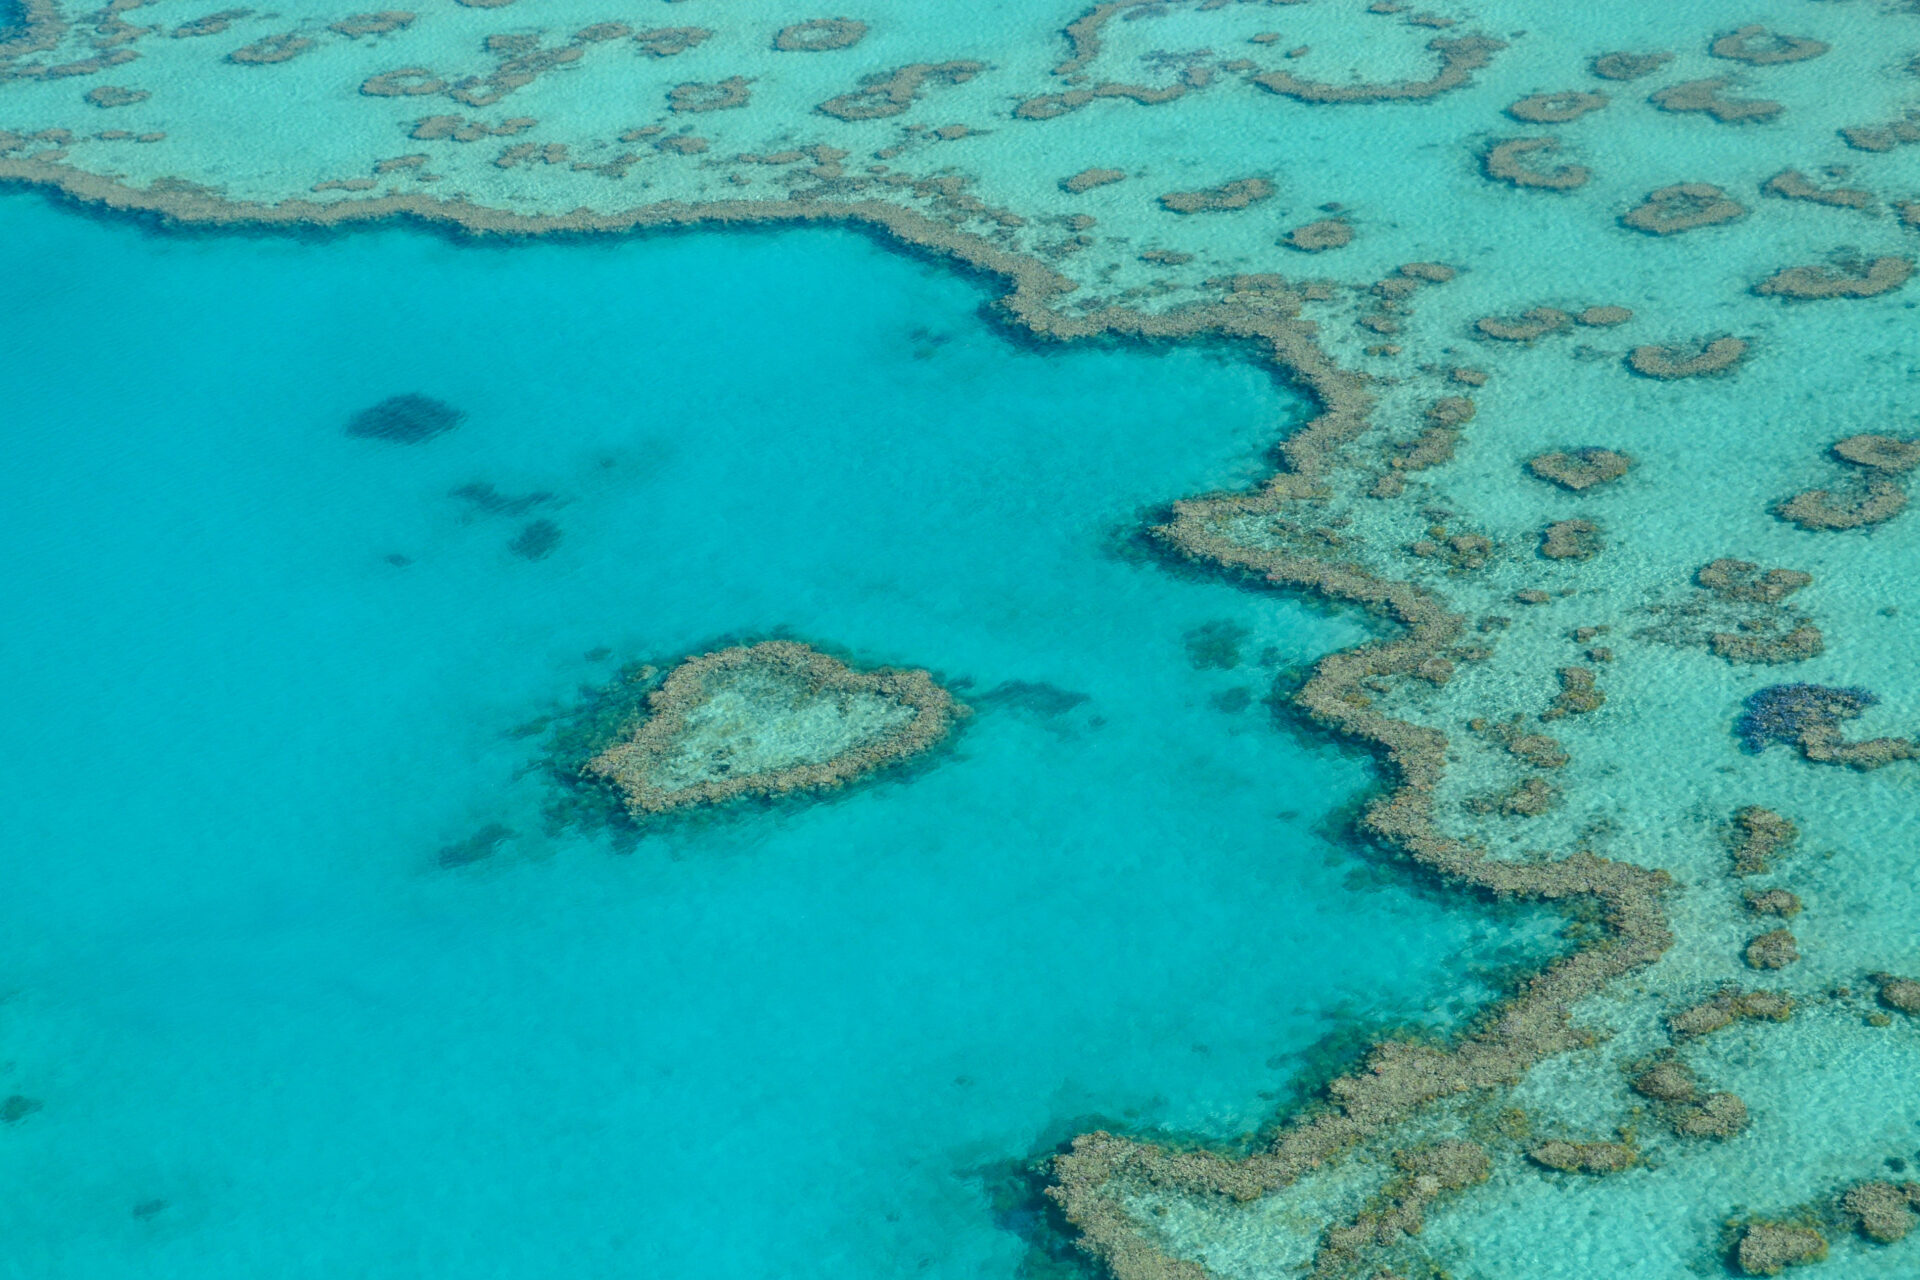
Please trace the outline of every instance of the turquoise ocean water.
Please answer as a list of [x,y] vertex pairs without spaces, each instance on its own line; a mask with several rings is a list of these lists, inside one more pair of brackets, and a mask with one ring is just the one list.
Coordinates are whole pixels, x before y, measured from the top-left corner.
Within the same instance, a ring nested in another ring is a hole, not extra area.
[[[1267,1118],[1335,1027],[1446,1023],[1487,996],[1493,972],[1544,947],[1546,927],[1439,905],[1338,843],[1339,812],[1369,780],[1363,764],[1279,727],[1261,701],[1277,673],[1363,635],[1357,623],[1172,570],[1129,549],[1129,533],[1168,499],[1247,482],[1305,406],[1258,371],[1219,352],[1024,348],[982,321],[983,288],[840,231],[475,246],[396,228],[338,238],[170,237],[17,196],[0,199],[0,375],[9,389],[0,515],[4,538],[4,879],[0,931],[0,1091],[42,1104],[0,1134],[0,1276],[1015,1276],[1035,1225],[1006,1170],[1094,1121],[1231,1138]],[[929,666],[978,708],[947,754],[844,795],[669,825],[630,843],[543,828],[539,739],[510,736],[637,658],[660,660],[782,630],[871,662]],[[466,410],[461,428],[417,447],[347,437],[357,409],[414,390]],[[489,515],[449,491],[473,483],[554,496],[526,516]],[[492,822],[515,832],[485,861],[445,869],[435,854]],[[542,560],[508,548],[535,515],[562,531]],[[1211,625],[1239,650],[1196,666],[1188,634]]]

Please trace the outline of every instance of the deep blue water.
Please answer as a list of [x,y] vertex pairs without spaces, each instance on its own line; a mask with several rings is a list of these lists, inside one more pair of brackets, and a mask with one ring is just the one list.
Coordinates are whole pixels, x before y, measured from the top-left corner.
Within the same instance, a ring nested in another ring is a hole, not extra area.
[[[0,847],[0,1089],[43,1105],[0,1133],[0,1275],[117,1277],[1014,1275],[1026,1244],[991,1201],[994,1172],[1096,1118],[1228,1137],[1257,1125],[1321,1038],[1357,1020],[1446,1019],[1485,994],[1474,972],[1501,961],[1474,916],[1435,905],[1328,840],[1329,815],[1367,782],[1362,764],[1278,728],[1260,701],[1274,672],[1361,636],[1355,623],[1173,572],[1120,548],[1152,504],[1249,479],[1302,407],[1252,367],[1192,351],[1028,350],[980,321],[980,287],[833,230],[480,247],[397,229],[328,240],[158,236],[17,196],[0,199],[0,375],[8,389],[1,491],[6,844]],[[638,657],[665,658],[776,629],[964,682],[981,709],[937,763],[835,798],[667,826],[620,853],[602,835],[544,832],[537,741],[507,735]],[[442,397],[469,414],[459,430],[411,448],[346,437],[355,410],[406,390]],[[552,495],[559,546],[539,561],[508,550],[524,519],[484,515],[448,494],[467,482]],[[1238,667],[1195,667],[1186,636],[1211,622],[1245,629]],[[518,833],[484,862],[448,871],[435,851],[493,821]],[[1015,680],[1086,697],[1050,700],[978,696]]]

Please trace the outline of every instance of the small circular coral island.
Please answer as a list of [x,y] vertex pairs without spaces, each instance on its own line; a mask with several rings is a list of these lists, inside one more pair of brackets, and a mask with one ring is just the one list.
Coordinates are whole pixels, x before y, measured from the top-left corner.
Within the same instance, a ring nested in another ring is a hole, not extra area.
[[837,788],[856,778],[925,751],[942,740],[963,710],[926,670],[883,668],[861,671],[807,645],[792,641],[770,641],[722,650],[684,660],[647,698],[645,715],[586,763],[583,773],[611,782],[636,817],[725,802],[746,795],[767,796]]

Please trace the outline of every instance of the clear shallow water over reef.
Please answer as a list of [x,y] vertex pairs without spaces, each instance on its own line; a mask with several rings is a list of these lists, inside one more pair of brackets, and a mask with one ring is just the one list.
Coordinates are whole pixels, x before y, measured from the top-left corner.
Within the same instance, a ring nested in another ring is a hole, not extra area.
[[[1194,352],[1027,352],[979,322],[977,289],[841,230],[479,248],[394,229],[327,242],[148,236],[13,196],[1,205],[6,274],[31,325],[9,326],[9,726],[6,1091],[44,1104],[4,1130],[6,1266],[23,1275],[619,1274],[636,1265],[682,1274],[1014,1273],[1027,1248],[1012,1163],[1101,1116],[1231,1138],[1257,1126],[1325,1039],[1359,1018],[1446,1025],[1492,993],[1482,980],[1547,941],[1384,885],[1315,829],[1365,778],[1358,764],[1281,732],[1262,701],[1276,673],[1363,634],[1291,602],[1177,577],[1124,551],[1143,507],[1166,493],[1245,482],[1300,406],[1255,367]],[[870,662],[930,663],[977,708],[960,736],[920,773],[834,798],[657,827],[636,842],[550,824],[539,724],[632,659],[661,659],[786,628]],[[355,411],[397,388],[422,388],[466,409],[459,426],[418,446],[346,435]],[[533,517],[562,530],[544,559],[511,549]],[[499,505],[547,493],[527,514],[491,513],[467,493],[489,484]],[[494,316],[473,341],[449,317]]]
[[[459,1251],[534,1275],[563,1238],[587,1269],[642,1260],[700,1272],[984,1271],[1084,1262],[1127,1280],[1259,1276],[1910,1274],[1920,1128],[1914,812],[1920,715],[1911,627],[1920,164],[1920,13],[1903,0],[1771,0],[1571,7],[1342,2],[905,5],[486,3],[243,14],[171,1],[98,10],[32,0],[0,54],[0,177],[187,227],[341,226],[406,215],[485,236],[578,233],[538,247],[460,247],[393,230],[331,240],[144,238],[22,203],[9,211],[23,289],[15,555],[22,832],[0,1155],[14,1166],[26,1269],[461,1268]],[[859,663],[929,669],[976,710],[946,747],[851,793],[658,827],[635,843],[544,827],[539,738],[502,738],[640,658],[658,663],[783,628]],[[1070,344],[1042,358],[972,320],[978,294],[837,234],[625,241],[637,226],[845,221],[988,277],[1010,330]],[[1278,671],[1343,645],[1277,701],[1378,764],[1354,831],[1410,874],[1362,894],[1315,821],[1370,780],[1361,763],[1276,732],[1258,706]],[[1301,1108],[1287,1091],[1307,1046],[1439,1004],[1435,1039],[1392,1038]],[[466,411],[460,427],[415,448],[341,435],[355,411],[415,390]],[[1462,975],[1550,947],[1562,958],[1497,997]],[[1072,1140],[1022,1184],[1008,1162]],[[1105,335],[1152,337],[1155,353],[1099,349]]]

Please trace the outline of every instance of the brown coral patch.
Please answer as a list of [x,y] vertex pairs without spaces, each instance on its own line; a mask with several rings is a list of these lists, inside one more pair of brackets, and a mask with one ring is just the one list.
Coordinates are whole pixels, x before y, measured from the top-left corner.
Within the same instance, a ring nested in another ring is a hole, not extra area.
[[1182,214],[1240,210],[1274,195],[1274,186],[1263,178],[1246,178],[1232,181],[1217,187],[1193,191],[1164,193],[1157,198],[1161,206],[1171,212]]
[[1500,792],[1474,798],[1468,802],[1468,807],[1478,813],[1498,813],[1523,817],[1539,816],[1553,810],[1559,804],[1559,792],[1541,778],[1529,778]]
[[1690,1069],[1677,1061],[1665,1061],[1656,1064],[1633,1080],[1632,1087],[1636,1092],[1659,1101],[1674,1103],[1692,1102],[1698,1094],[1697,1084]]
[[1708,645],[1715,655],[1735,664],[1771,664],[1803,661],[1824,653],[1824,635],[1818,627],[1810,624],[1801,624],[1782,634],[1774,634],[1766,630],[1715,632],[1709,638]]
[[1535,307],[1516,318],[1484,317],[1477,320],[1474,327],[1477,335],[1501,341],[1516,342],[1531,342],[1545,335],[1565,329],[1573,323],[1573,317],[1567,312],[1551,307]]
[[1319,252],[1342,247],[1352,242],[1354,234],[1351,224],[1341,219],[1323,219],[1292,229],[1281,241],[1290,248],[1305,252]]
[[925,86],[931,83],[964,84],[986,69],[986,64],[977,61],[955,60],[941,63],[917,63],[863,79],[861,88],[821,103],[816,109],[835,118],[850,121],[876,119],[901,114],[916,100]]
[[1618,51],[1597,55],[1589,64],[1594,76],[1613,81],[1631,81],[1651,74],[1672,60],[1673,53],[1661,51],[1642,53]]
[[634,39],[644,53],[651,57],[659,58],[675,56],[700,45],[713,34],[709,29],[699,27],[683,26],[647,29],[634,33]]
[[1551,523],[1542,531],[1539,554],[1545,558],[1557,560],[1584,560],[1593,558],[1601,550],[1600,529],[1594,522],[1581,519],[1572,519]]
[[1830,206],[1863,209],[1872,204],[1874,198],[1870,192],[1856,188],[1823,188],[1815,185],[1797,170],[1789,169],[1771,177],[1761,187],[1763,194],[1782,198],[1806,201]]
[[669,110],[676,113],[697,113],[746,107],[750,100],[749,80],[735,75],[725,80],[711,83],[683,83],[670,90],[668,96]]
[[1920,1016],[1920,981],[1899,977],[1886,973],[1877,973],[1872,975],[1878,989],[1879,1000],[1887,1007],[1906,1014]]
[[1920,1203],[1920,1185],[1909,1183],[1905,1188],[1882,1182],[1874,1181],[1858,1184],[1847,1191],[1841,1202],[1842,1211],[1853,1219],[1861,1233],[1878,1243],[1893,1243],[1903,1239],[1911,1232],[1915,1224],[1912,1206]]
[[175,27],[170,34],[174,38],[198,38],[222,33],[231,27],[233,21],[250,16],[252,10],[242,8],[213,12]]
[[84,98],[90,105],[101,108],[113,108],[137,104],[148,99],[152,95],[146,90],[129,89],[117,86],[98,86],[85,93]]
[[1606,694],[1597,688],[1595,673],[1590,668],[1576,667],[1565,667],[1556,672],[1562,689],[1542,717],[1542,721],[1550,721],[1569,715],[1590,713],[1599,709],[1606,702]]
[[1077,74],[1099,55],[1102,47],[1101,30],[1113,16],[1136,5],[1140,0],[1107,0],[1090,8],[1062,30],[1072,49],[1072,57],[1053,68],[1053,75],[1064,77]]
[[1545,1167],[1568,1173],[1605,1174],[1621,1172],[1638,1163],[1639,1152],[1633,1144],[1620,1142],[1575,1142],[1555,1140],[1534,1148],[1528,1152],[1529,1159]]
[[1748,890],[1743,892],[1743,901],[1747,910],[1753,915],[1792,918],[1802,910],[1802,903],[1797,895],[1786,889],[1774,888],[1766,890]]
[[860,42],[868,31],[867,23],[857,20],[842,17],[815,19],[789,25],[776,32],[772,47],[781,51],[823,52],[849,48]]
[[1734,860],[1734,874],[1741,876],[1764,874],[1770,870],[1774,859],[1791,851],[1799,839],[1799,829],[1792,820],[1764,807],[1749,805],[1733,813],[1730,842]]
[[1830,450],[1838,459],[1866,469],[1893,474],[1902,474],[1920,465],[1920,439],[1905,440],[1879,434],[1863,434],[1845,438],[1835,443]]
[[[712,805],[740,796],[836,788],[858,776],[928,749],[947,734],[956,712],[950,695],[924,671],[883,668],[859,672],[808,646],[788,641],[772,641],[715,652],[682,662],[648,698],[647,718],[589,762],[586,771],[612,781],[636,815],[656,814],[694,805]],[[754,764],[764,738],[779,739],[805,731],[782,720],[804,721],[809,709],[819,704],[845,710],[857,698],[906,712],[903,722],[882,732],[857,732],[823,759],[812,749],[773,750],[769,762]]]
[[1504,42],[1485,37],[1470,36],[1453,38],[1438,37],[1426,47],[1440,57],[1441,69],[1429,80],[1368,84],[1338,85],[1304,80],[1283,71],[1270,71],[1250,77],[1252,82],[1271,92],[1313,103],[1402,101],[1425,99],[1470,82],[1473,72],[1489,64],[1493,54],[1506,47]]
[[416,19],[416,14],[407,11],[389,10],[351,15],[330,25],[329,29],[337,34],[353,38],[368,35],[386,34],[410,26]]
[[497,125],[489,125],[482,121],[465,119],[455,115],[435,115],[416,120],[409,136],[416,140],[452,140],[462,142],[470,142],[497,136],[512,136],[536,125],[538,121],[531,117],[516,117],[505,119]]
[[1609,101],[1606,95],[1574,91],[1530,95],[1508,106],[1505,110],[1510,117],[1527,123],[1556,124],[1569,122],[1607,106]]
[[1720,123],[1749,123],[1770,120],[1784,109],[1779,102],[1770,100],[1725,98],[1720,93],[1731,83],[1722,77],[1681,83],[1655,92],[1649,99],[1660,110],[1672,113],[1706,113]]
[[1784,269],[1753,287],[1755,294],[1795,299],[1862,298],[1887,293],[1902,286],[1914,272],[1913,259],[1895,256],[1884,256],[1864,264],[1854,264],[1850,267],[1809,265]]
[[1184,96],[1188,88],[1186,83],[1155,87],[1129,83],[1111,82],[1091,87],[1038,96],[1022,101],[1014,107],[1013,116],[1026,120],[1052,119],[1071,113],[1094,101],[1108,99],[1127,99],[1142,105],[1158,105],[1176,100]]
[[1756,563],[1732,558],[1720,558],[1702,567],[1696,574],[1696,583],[1722,601],[1733,603],[1776,604],[1812,583],[1813,576],[1803,571],[1775,568],[1762,572]]
[[1658,189],[1650,193],[1644,202],[1620,216],[1622,223],[1631,228],[1651,234],[1663,236],[1735,220],[1745,215],[1749,210],[1731,198],[1719,187],[1703,183],[1682,183]]
[[1097,187],[1123,181],[1127,176],[1124,170],[1105,168],[1088,168],[1059,181],[1061,188],[1071,194],[1080,194]]
[[286,62],[315,47],[315,42],[294,32],[288,32],[265,37],[227,54],[227,61],[242,65],[266,65]]
[[1749,1112],[1743,1100],[1730,1092],[1717,1092],[1706,1095],[1697,1103],[1677,1107],[1668,1118],[1675,1133],[1688,1137],[1725,1139],[1736,1136],[1746,1128],[1749,1122]]
[[432,95],[445,91],[447,84],[429,69],[418,67],[408,67],[376,75],[363,82],[359,91],[362,95],[379,97]]
[[566,143],[551,143],[543,145],[534,143],[523,143],[505,149],[493,162],[496,167],[506,169],[537,164],[560,165],[572,163]]
[[1910,111],[1901,118],[1882,125],[1849,126],[1838,130],[1842,139],[1850,148],[1872,152],[1887,152],[1903,145],[1920,142],[1920,112]]
[[1810,531],[1846,530],[1882,523],[1900,514],[1908,503],[1906,492],[1890,481],[1876,478],[1862,489],[1840,495],[1822,488],[1808,491],[1775,505],[1774,516]]
[[1760,991],[1744,992],[1731,990],[1722,992],[1707,1000],[1671,1015],[1667,1020],[1668,1029],[1676,1039],[1685,1040],[1708,1035],[1745,1020],[1787,1021],[1794,1011],[1791,999],[1786,994]]
[[612,40],[629,38],[633,33],[632,28],[625,23],[616,21],[609,21],[592,24],[575,32],[573,36],[573,41],[585,43],[601,43]]
[[1527,463],[1529,471],[1537,477],[1573,491],[1583,491],[1618,479],[1625,475],[1633,463],[1628,455],[1601,448],[1588,447],[1566,452],[1552,452],[1536,456]]
[[1784,968],[1799,961],[1800,955],[1794,935],[1786,929],[1775,929],[1757,936],[1749,941],[1743,953],[1745,961],[1750,968],[1769,970]]
[[1633,316],[1631,309],[1616,305],[1599,305],[1586,308],[1574,317],[1578,324],[1590,327],[1611,327],[1628,322]]
[[1775,1276],[1788,1267],[1821,1261],[1828,1255],[1828,1245],[1821,1233],[1813,1228],[1766,1221],[1756,1221],[1745,1224],[1734,1252],[1734,1261],[1742,1274]]
[[1713,339],[1663,345],[1646,345],[1634,348],[1629,354],[1627,364],[1636,373],[1646,377],[1666,380],[1720,373],[1730,369],[1746,354],[1749,344],[1744,340],[1730,335]]
[[1830,45],[1810,38],[1778,35],[1757,24],[1751,24],[1721,35],[1712,42],[1709,51],[1712,56],[1757,65],[1769,65],[1807,60],[1828,53]]
[[[1811,574],[1781,567],[1762,571],[1757,563],[1724,557],[1702,567],[1695,575],[1696,584],[1711,595],[1716,603],[1733,608],[1733,614],[1711,620],[1705,642],[1716,655],[1733,663],[1781,663],[1805,660],[1824,652],[1824,638],[1819,628],[1782,602],[1812,582]],[[1684,625],[1677,631],[1641,633],[1679,643],[1699,643],[1700,635]],[[1702,610],[1695,604],[1671,611],[1682,619],[1698,617]]]
[[1549,137],[1502,140],[1489,147],[1480,158],[1485,177],[1521,188],[1568,190],[1584,185],[1591,178],[1591,171],[1585,166],[1566,164],[1543,170],[1530,167],[1522,161],[1522,157],[1538,154],[1551,155],[1559,151],[1559,140]]

